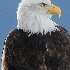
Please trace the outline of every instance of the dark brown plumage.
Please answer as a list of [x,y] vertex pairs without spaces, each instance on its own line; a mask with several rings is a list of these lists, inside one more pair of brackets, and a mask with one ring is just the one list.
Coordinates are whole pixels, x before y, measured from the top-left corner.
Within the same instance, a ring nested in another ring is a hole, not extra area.
[[24,30],[20,30],[16,29],[11,32],[7,38],[5,43],[4,44],[6,47],[4,49],[3,55],[5,52],[5,59],[3,61],[5,62],[1,62],[5,65],[6,69],[5,67],[4,70],[70,70],[70,37],[66,29],[60,26],[58,27],[60,30],[61,31],[56,31],[51,33],[51,36],[49,32],[45,35],[40,34],[42,33],[37,34],[33,34],[29,36],[27,35],[31,34],[23,31]]

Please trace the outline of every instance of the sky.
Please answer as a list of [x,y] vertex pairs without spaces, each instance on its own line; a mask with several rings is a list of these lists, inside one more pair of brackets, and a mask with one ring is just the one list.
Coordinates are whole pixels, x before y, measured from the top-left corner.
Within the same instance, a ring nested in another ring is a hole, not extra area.
[[[4,41],[10,31],[16,29],[17,27],[17,20],[16,13],[18,5],[21,0],[0,0],[0,58],[2,55],[2,50],[4,45]],[[52,20],[61,26],[65,27],[68,31],[70,34],[70,0],[51,0],[53,4],[54,4],[60,7],[61,11],[62,11],[62,15],[61,18],[58,18],[58,16],[53,15]],[[1,65],[1,60],[0,63]]]

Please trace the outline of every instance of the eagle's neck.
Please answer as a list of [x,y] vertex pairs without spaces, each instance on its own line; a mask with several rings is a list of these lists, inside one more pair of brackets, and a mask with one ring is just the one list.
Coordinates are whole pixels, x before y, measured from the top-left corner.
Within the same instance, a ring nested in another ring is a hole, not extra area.
[[24,29],[22,30],[26,32],[27,31],[28,31],[32,33],[41,33],[44,34],[42,33],[46,34],[48,32],[59,30],[58,29],[56,26],[55,22],[51,21],[53,20],[50,20],[51,15],[44,13],[40,11],[27,9],[28,8],[24,8],[24,11],[23,9],[19,10],[18,9],[17,15],[18,19],[18,23],[17,28],[20,29]]

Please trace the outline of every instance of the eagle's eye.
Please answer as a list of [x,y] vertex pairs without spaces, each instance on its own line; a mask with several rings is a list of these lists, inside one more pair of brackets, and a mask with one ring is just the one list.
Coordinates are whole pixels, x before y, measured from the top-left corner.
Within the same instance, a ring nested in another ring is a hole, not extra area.
[[46,5],[45,3],[40,3],[41,8],[42,7]]

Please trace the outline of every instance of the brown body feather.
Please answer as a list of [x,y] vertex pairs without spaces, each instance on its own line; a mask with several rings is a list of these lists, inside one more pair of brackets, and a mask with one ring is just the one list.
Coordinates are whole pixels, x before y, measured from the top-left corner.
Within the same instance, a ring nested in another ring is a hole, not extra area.
[[42,33],[37,34],[33,34],[29,36],[27,35],[31,34],[23,31],[24,30],[20,30],[16,29],[11,32],[7,38],[5,44],[4,44],[5,46],[3,54],[4,54],[3,57],[5,54],[5,59],[2,60],[2,64],[5,65],[4,69],[2,70],[70,70],[70,37],[67,31],[67,30],[60,26],[58,28],[61,30],[59,31],[51,32],[51,36],[49,32],[45,35],[40,34]]

